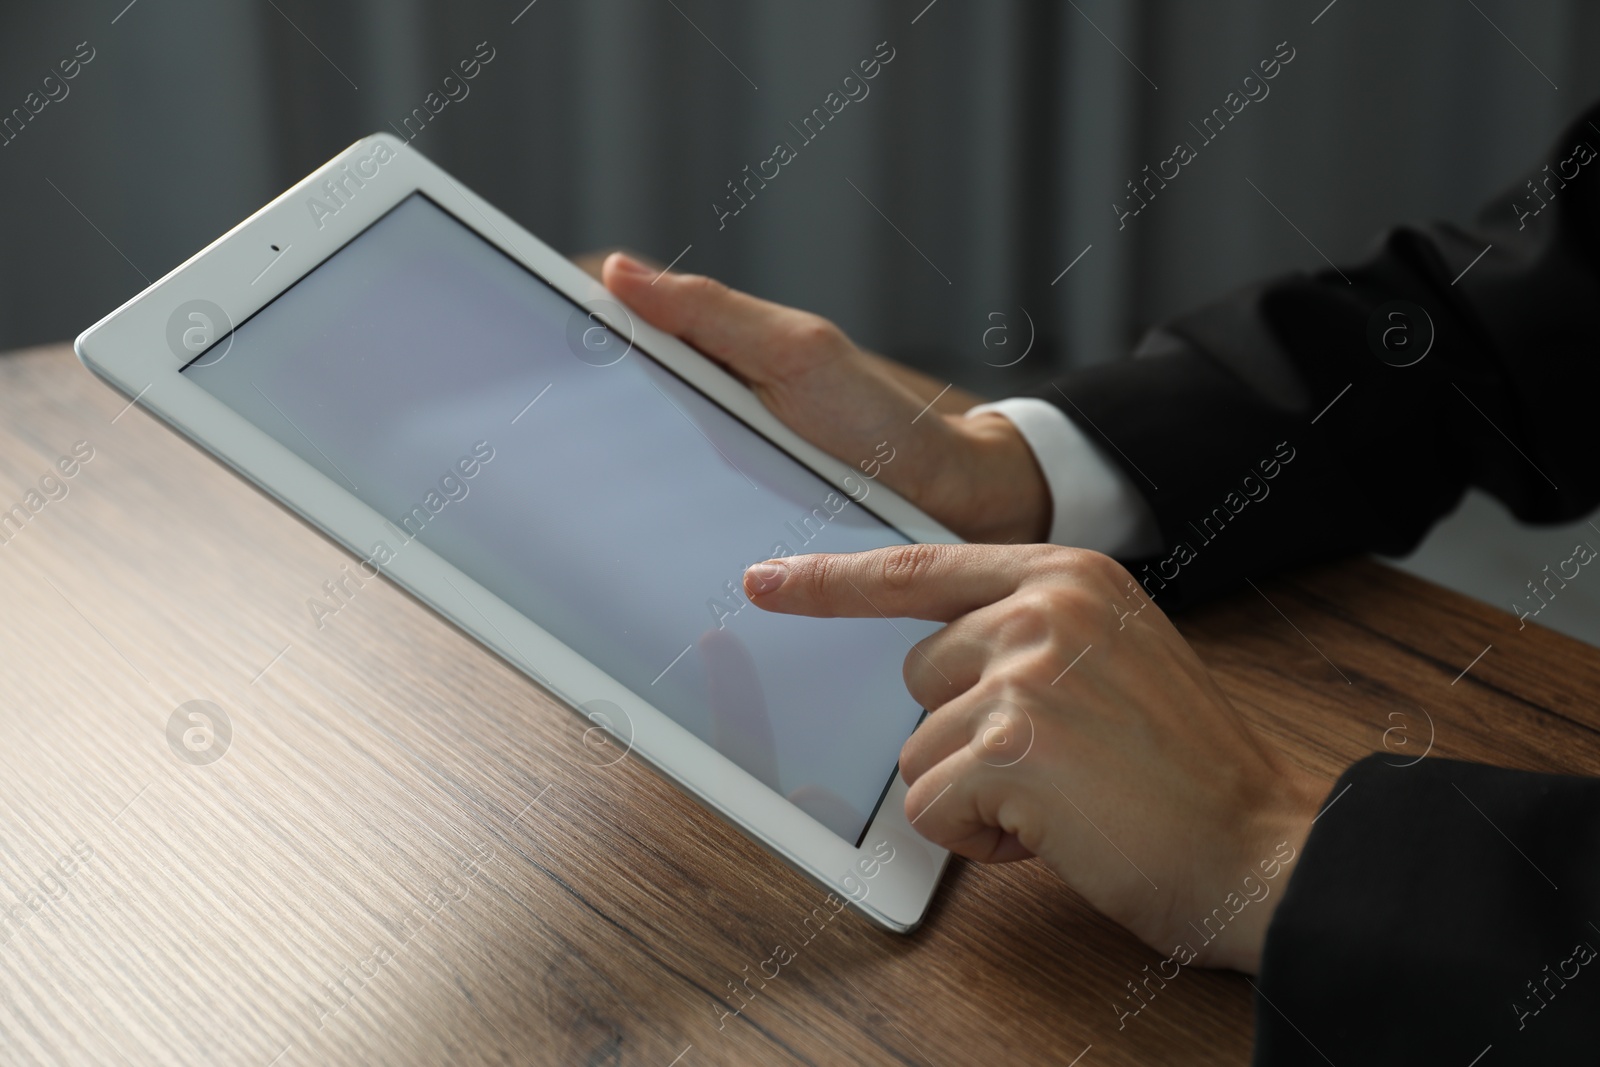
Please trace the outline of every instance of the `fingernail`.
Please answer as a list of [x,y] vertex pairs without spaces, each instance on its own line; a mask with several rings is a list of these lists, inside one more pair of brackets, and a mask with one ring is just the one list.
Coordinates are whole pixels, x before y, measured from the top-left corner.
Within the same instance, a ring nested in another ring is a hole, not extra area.
[[788,573],[787,567],[780,562],[765,562],[752,565],[746,570],[744,582],[747,593],[758,595],[772,592],[781,586]]
[[624,253],[618,253],[615,259],[615,267],[623,272],[638,275],[653,273],[647,266]]

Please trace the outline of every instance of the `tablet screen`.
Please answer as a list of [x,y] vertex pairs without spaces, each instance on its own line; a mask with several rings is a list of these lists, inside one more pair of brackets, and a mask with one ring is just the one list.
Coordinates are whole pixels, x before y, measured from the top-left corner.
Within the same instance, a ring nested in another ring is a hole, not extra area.
[[[907,542],[904,536],[839,491],[419,193],[404,201],[188,366],[185,375],[387,518],[393,538],[368,549],[368,559],[378,567],[420,542],[853,845],[859,845],[921,713],[904,688],[901,671],[909,645],[939,628],[936,623],[884,618],[828,620],[768,614],[742,600],[742,569],[761,559],[807,552],[851,552]],[[335,604],[320,590],[307,609],[321,623]]]

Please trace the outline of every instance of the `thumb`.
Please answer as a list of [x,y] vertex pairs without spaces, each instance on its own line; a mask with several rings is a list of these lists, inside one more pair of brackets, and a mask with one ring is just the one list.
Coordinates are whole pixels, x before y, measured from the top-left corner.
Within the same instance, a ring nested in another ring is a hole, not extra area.
[[656,271],[624,254],[616,252],[606,259],[601,273],[604,284],[650,324],[685,341],[708,356],[754,382],[766,380],[779,359],[788,354],[795,339],[803,336],[801,328],[815,316],[745,294],[705,276]]

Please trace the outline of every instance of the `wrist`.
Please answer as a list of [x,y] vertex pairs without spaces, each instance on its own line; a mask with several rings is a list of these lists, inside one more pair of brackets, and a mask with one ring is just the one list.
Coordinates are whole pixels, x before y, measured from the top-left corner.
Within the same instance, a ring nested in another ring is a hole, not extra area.
[[1294,767],[1286,776],[1274,802],[1264,807],[1250,820],[1251,828],[1246,838],[1254,843],[1247,853],[1250,875],[1268,889],[1265,896],[1249,904],[1229,927],[1226,936],[1217,940],[1204,963],[1208,966],[1231,968],[1251,975],[1259,973],[1267,932],[1303,854],[1312,825],[1333,783]]
[[942,480],[948,491],[963,493],[963,500],[953,501],[944,513],[956,517],[950,528],[969,541],[992,543],[1040,543],[1048,538],[1052,504],[1048,484],[1029,444],[1008,418],[994,411],[972,416],[943,416],[955,439],[961,477]]

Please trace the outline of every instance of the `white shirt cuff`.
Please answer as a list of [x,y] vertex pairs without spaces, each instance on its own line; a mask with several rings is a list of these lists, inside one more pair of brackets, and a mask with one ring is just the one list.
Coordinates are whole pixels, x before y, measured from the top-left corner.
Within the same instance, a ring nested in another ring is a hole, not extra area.
[[1049,488],[1053,507],[1049,536],[1050,543],[1085,548],[1126,560],[1160,553],[1163,546],[1158,527],[1147,502],[1124,472],[1104,456],[1101,450],[1059,407],[1037,398],[1010,398],[974,407],[965,413],[968,417],[994,411],[1010,420],[1030,447]]

